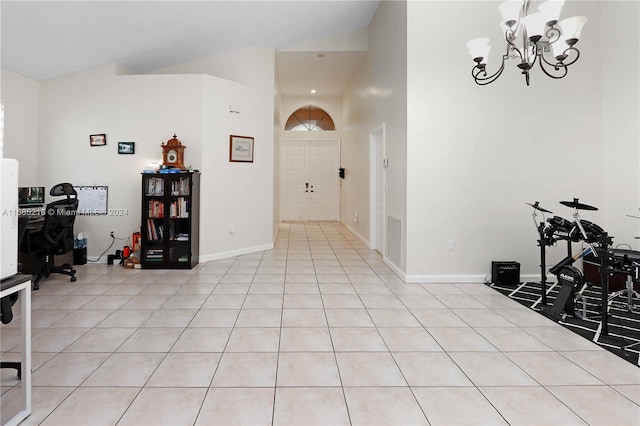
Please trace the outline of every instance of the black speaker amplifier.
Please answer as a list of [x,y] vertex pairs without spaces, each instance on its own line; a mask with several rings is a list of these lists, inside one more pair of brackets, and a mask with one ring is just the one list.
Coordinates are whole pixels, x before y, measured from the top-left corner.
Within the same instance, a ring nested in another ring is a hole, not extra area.
[[513,286],[520,284],[520,265],[518,262],[510,261],[492,261],[492,275],[491,282],[498,285]]

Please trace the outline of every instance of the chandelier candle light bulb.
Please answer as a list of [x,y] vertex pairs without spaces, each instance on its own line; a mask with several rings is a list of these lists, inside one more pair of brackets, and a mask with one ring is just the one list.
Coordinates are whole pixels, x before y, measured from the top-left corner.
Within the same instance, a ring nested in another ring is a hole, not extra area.
[[468,49],[469,47],[469,52],[473,60],[486,65],[491,47],[489,45],[489,38],[478,38],[471,40],[467,44]]
[[[564,0],[548,0],[539,5],[537,12],[529,13],[532,0],[508,0],[500,4],[498,8],[502,16],[501,26],[506,44],[506,51],[502,56],[502,62],[498,70],[493,75],[488,75],[486,68],[490,47],[488,38],[476,38],[467,43],[471,57],[475,64],[472,69],[472,76],[478,85],[487,85],[496,80],[503,73],[507,59],[518,59],[517,66],[525,77],[526,85],[530,83],[530,71],[537,62],[544,74],[553,79],[561,79],[567,75],[569,66],[578,60],[580,53],[575,47],[580,38],[583,27],[587,20],[584,16],[571,17],[558,22]],[[545,58],[545,52],[550,52],[549,45],[553,53],[553,59],[549,53]]]
[[560,14],[562,8],[565,2],[564,0],[554,0],[552,1],[547,1],[538,6],[538,10],[545,16],[547,25],[551,26],[555,25],[558,21]]

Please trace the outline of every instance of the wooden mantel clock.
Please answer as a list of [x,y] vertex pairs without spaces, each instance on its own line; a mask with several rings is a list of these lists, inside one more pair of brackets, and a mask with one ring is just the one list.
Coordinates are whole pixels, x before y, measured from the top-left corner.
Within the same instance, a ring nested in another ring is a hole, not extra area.
[[161,146],[163,149],[163,165],[169,167],[184,170],[186,169],[184,165],[184,150],[186,147],[182,145],[179,139],[178,140],[175,134],[174,134],[172,139],[168,140],[166,144],[162,142]]

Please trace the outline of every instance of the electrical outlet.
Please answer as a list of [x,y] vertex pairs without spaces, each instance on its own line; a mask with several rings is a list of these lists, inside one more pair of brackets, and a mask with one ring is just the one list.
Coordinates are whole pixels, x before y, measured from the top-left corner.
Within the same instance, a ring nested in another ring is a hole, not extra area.
[[454,251],[456,246],[456,242],[453,240],[449,240],[448,243],[448,251]]

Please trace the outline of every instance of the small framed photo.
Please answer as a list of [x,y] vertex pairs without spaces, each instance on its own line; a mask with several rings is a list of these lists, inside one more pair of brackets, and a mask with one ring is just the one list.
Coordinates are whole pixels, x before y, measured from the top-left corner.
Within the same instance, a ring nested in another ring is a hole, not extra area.
[[134,154],[135,152],[135,142],[118,142],[118,154]]
[[229,162],[253,162],[254,152],[254,138],[245,136],[230,135],[230,155]]
[[92,134],[94,135],[90,135],[90,145],[93,146],[105,146],[107,142],[106,139],[106,134]]

